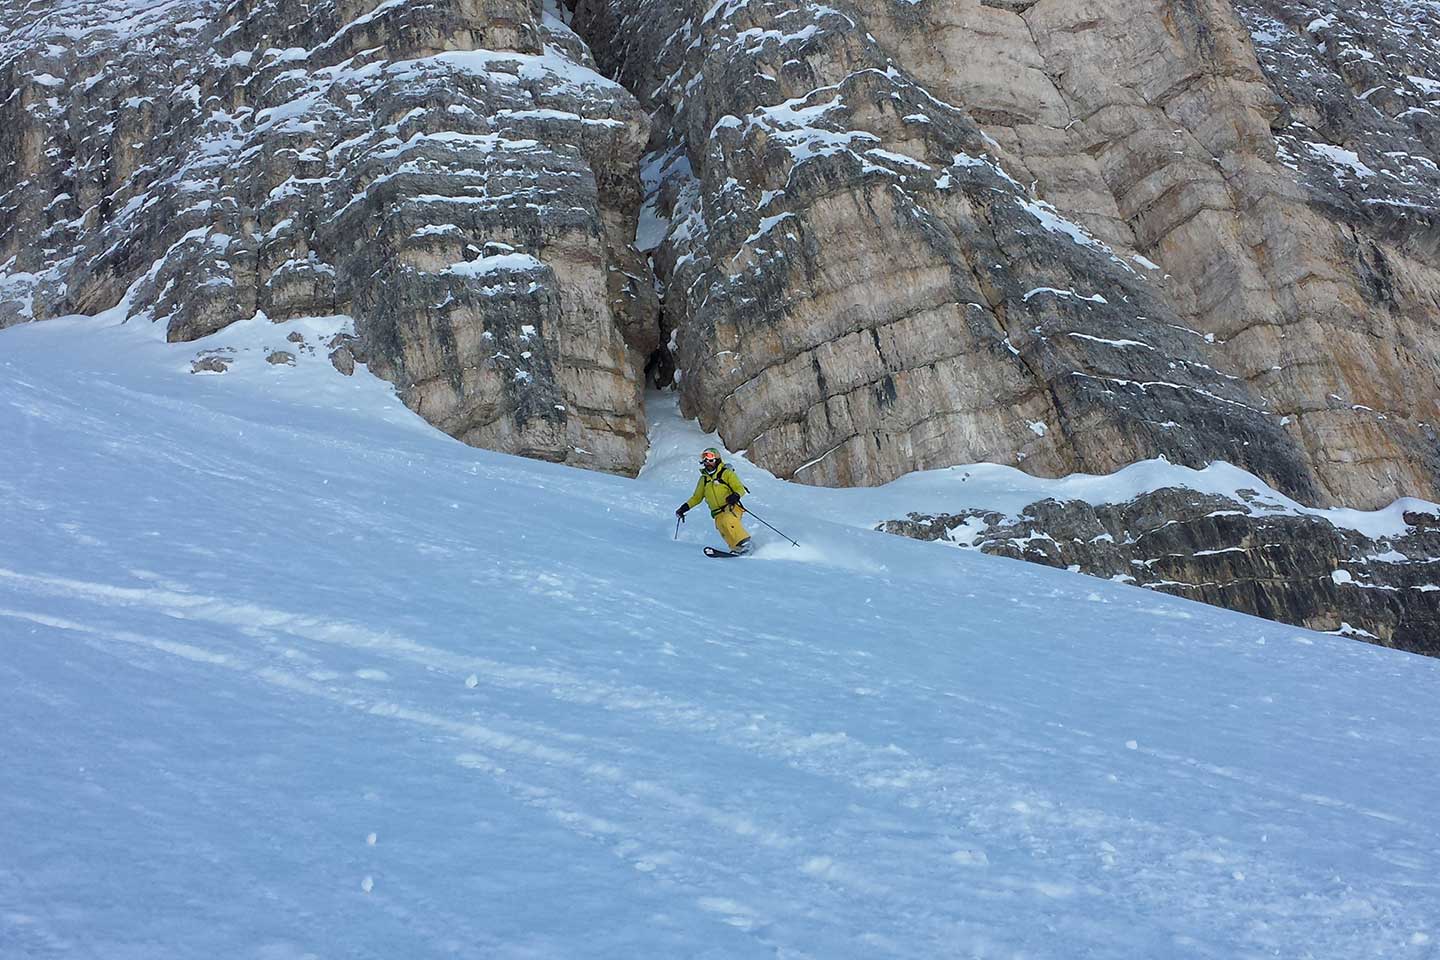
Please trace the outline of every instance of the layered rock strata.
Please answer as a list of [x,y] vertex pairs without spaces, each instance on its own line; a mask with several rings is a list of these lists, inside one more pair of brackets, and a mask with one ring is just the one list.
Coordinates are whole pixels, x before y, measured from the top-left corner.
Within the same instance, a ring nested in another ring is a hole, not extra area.
[[1420,510],[1403,513],[1404,529],[1389,535],[1372,535],[1278,507],[1242,491],[1239,499],[1181,488],[1163,488],[1121,503],[1093,505],[1082,501],[1046,499],[1027,506],[1016,516],[979,509],[949,514],[917,514],[882,523],[878,529],[923,540],[947,542],[989,554],[1071,569],[1287,623],[1440,657],[1440,516]]
[[437,426],[469,443],[601,469],[635,472],[646,450],[640,388],[644,361],[659,345],[656,301],[647,266],[631,244],[639,199],[635,167],[649,127],[632,96],[591,69],[587,49],[559,18],[528,2],[409,4],[397,0],[300,4],[271,0],[228,4],[190,1],[159,5],[7,4],[1,13],[0,98],[0,324],[120,306],[132,320],[162,323],[171,341],[203,338],[242,318],[352,314],[369,369],[395,382],[406,403]]
[[686,410],[779,475],[826,485],[874,484],[918,468],[976,460],[1017,463],[1042,475],[1111,470],[1156,451],[1182,464],[1221,459],[1242,464],[1300,496],[1319,496],[1314,477],[1275,416],[1167,303],[1155,266],[1127,256],[1036,198],[1007,172],[996,146],[965,109],[909,70],[915,51],[894,49],[875,37],[858,8],[799,3],[666,4],[647,0],[581,0],[575,22],[609,69],[654,112],[641,245],[654,250]]
[[[1395,123],[1325,120],[1308,68],[1335,78],[1338,60],[1287,69],[1245,22],[1269,16],[1298,46],[1324,50],[1326,32],[1366,16],[1391,24],[1402,15],[1377,3],[1327,26],[1285,4],[1114,0],[865,0],[827,5],[762,0],[667,4],[652,0],[579,0],[576,22],[606,69],[636,93],[655,118],[642,245],[653,249],[687,411],[778,474],[820,484],[870,484],[943,462],[1007,461],[1039,475],[1102,470],[1155,453],[1192,465],[1219,458],[1246,465],[1305,500],[1370,506],[1437,491],[1436,268],[1430,228],[1436,178],[1422,112]],[[1410,93],[1423,92],[1435,72],[1425,23],[1386,50],[1388,78],[1406,69]],[[1376,156],[1371,178],[1348,163],[1351,147]],[[1270,74],[1289,77],[1286,102],[1270,85]]]
[[1440,16],[1430,4],[1341,1],[1299,4],[1264,0],[1138,0],[1042,0],[1016,3],[860,0],[869,29],[933,90],[965,108],[1001,146],[1000,160],[1017,178],[1118,249],[1136,251],[1161,266],[1169,277],[1164,296],[1186,326],[1205,334],[1216,366],[1237,375],[1295,440],[1320,487],[1320,502],[1374,507],[1404,495],[1435,498],[1440,470],[1436,425],[1440,410],[1440,274],[1436,252],[1436,195],[1440,195],[1433,107],[1440,85]]
[[[0,18],[0,323],[114,307],[163,324],[172,340],[203,337],[242,317],[353,313],[362,355],[426,418],[472,443],[604,469],[634,471],[644,455],[639,396],[646,362],[662,382],[678,377],[686,410],[777,474],[817,484],[873,484],[922,468],[987,459],[1038,473],[1105,472],[1146,457],[1238,463],[1306,502],[1375,506],[1400,495],[1440,495],[1437,224],[1440,15],[1427,3],[1182,0],[718,0],[577,0],[576,24],[620,86],[596,73],[565,12],[515,0],[487,4],[262,0],[27,4],[6,0]],[[663,318],[647,263],[631,244],[639,209],[639,243],[660,271]]]

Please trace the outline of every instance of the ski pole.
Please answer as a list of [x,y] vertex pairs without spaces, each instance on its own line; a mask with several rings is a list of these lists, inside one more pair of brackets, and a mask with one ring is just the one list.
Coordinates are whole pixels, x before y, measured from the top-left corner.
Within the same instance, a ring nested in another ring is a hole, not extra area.
[[744,510],[752,517],[797,547],[799,546],[798,542],[792,539],[774,527],[747,507]]
[[678,535],[681,523],[684,521],[684,517],[684,515],[677,516],[676,532],[675,533],[674,539],[678,541]]

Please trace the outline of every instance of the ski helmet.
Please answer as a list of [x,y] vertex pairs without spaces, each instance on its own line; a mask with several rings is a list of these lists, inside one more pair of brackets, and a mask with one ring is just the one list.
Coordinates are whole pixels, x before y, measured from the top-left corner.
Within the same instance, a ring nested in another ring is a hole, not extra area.
[[717,448],[707,448],[701,453],[700,461],[702,468],[709,469],[714,469],[721,461],[721,457]]

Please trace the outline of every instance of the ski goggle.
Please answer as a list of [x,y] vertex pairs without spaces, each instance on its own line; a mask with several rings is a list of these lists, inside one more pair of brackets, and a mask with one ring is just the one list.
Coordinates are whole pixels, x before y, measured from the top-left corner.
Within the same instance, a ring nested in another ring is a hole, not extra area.
[[702,466],[711,467],[717,465],[720,461],[719,455],[707,451],[701,455],[700,460]]

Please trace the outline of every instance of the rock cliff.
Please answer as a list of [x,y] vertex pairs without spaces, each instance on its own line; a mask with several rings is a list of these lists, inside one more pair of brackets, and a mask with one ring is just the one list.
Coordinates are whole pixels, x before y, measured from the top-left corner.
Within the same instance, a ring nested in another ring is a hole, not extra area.
[[646,246],[653,246],[687,409],[777,473],[820,484],[874,484],[919,467],[984,460],[1014,463],[1035,474],[1111,470],[1148,450],[1186,464],[1226,458],[1313,502],[1376,506],[1403,494],[1434,496],[1437,477],[1436,271],[1434,128],[1436,14],[1430,5],[1343,4],[1297,5],[1180,0],[856,0],[853,4],[580,0],[576,20],[606,69],[637,94],[656,121],[647,169]]
[[1149,588],[1291,624],[1440,657],[1440,515],[1422,510],[1403,512],[1401,529],[1373,534],[1282,508],[1253,490],[1232,497],[1178,488],[1161,488],[1118,503],[1047,499],[1028,505],[1015,515],[979,508],[951,514],[915,514],[879,525],[887,532],[1076,571]]
[[[1018,463],[1039,474],[1112,470],[1156,451],[1180,463],[1234,461],[1303,497],[1324,496],[1303,454],[1261,397],[1169,303],[1158,267],[1113,242],[1115,230],[1091,230],[1064,216],[1015,177],[1016,166],[980,120],[990,119],[927,57],[931,7],[900,4],[877,10],[806,3],[667,4],[648,0],[581,0],[575,20],[609,70],[651,109],[655,132],[647,165],[641,246],[653,247],[686,408],[736,447],[783,476],[829,485],[876,484],[918,468],[979,460]],[[1020,19],[976,3],[975,11]],[[933,15],[968,4],[935,5]]]
[[640,388],[645,360],[659,345],[657,306],[647,266],[631,244],[639,198],[635,168],[649,125],[630,94],[592,70],[587,49],[558,16],[524,0],[431,4],[257,0],[227,4],[184,0],[161,4],[6,4],[0,14],[0,130],[0,323],[120,306],[133,319],[164,324],[169,340],[194,340],[252,316],[354,315],[361,356],[428,420],[469,443],[606,470],[636,471],[646,450]]
[[[675,0],[448,0],[168,0],[163,3],[0,0],[0,324],[114,309],[189,342],[251,317],[353,316],[355,337],[332,342],[338,369],[363,361],[430,422],[473,445],[630,474],[645,460],[642,384],[677,385],[685,411],[774,473],[814,485],[875,485],[919,469],[988,460],[1044,477],[1107,472],[1156,456],[1184,465],[1232,462],[1306,504],[1377,507],[1404,495],[1440,500],[1440,9],[1422,0]],[[1318,625],[1349,596],[1338,581],[1283,600],[1273,550],[1227,589],[1203,598]],[[1431,615],[1420,607],[1364,620],[1382,640]],[[1243,537],[1316,543],[1314,532],[1270,524]],[[1319,552],[1339,563],[1371,548],[1340,536]],[[1196,532],[1198,550],[1230,550],[1236,529]],[[1194,512],[1159,492],[1134,510]],[[1067,507],[1044,522],[1090,524],[1083,508]],[[213,343],[196,357],[209,373],[225,370]],[[1151,557],[1119,556],[1082,562],[1102,570]],[[1321,576],[1296,554],[1297,584]],[[1106,516],[1101,526],[1136,529],[1134,517]]]
[[[1404,494],[1434,497],[1436,489],[1437,323],[1440,313],[1440,272],[1436,271],[1434,120],[1425,110],[1424,74],[1439,75],[1435,42],[1440,36],[1434,10],[1419,5],[1368,3],[1097,2],[1093,0],[1044,0],[986,12],[946,32],[967,56],[916,60],[950,93],[982,111],[1018,177],[1115,244],[1152,258],[1171,278],[1165,297],[1189,326],[1207,334],[1222,367],[1239,375],[1286,427],[1320,483],[1323,501],[1376,507]],[[994,78],[1015,61],[1015,81],[996,90]],[[1393,88],[1394,102],[1376,101],[1377,87]]]
[[468,442],[605,469],[636,470],[646,446],[638,410],[644,366],[678,380],[687,410],[778,474],[817,484],[875,484],[920,468],[989,459],[1042,475],[1107,471],[1156,454],[1180,463],[1235,462],[1308,502],[1375,506],[1401,495],[1436,496],[1440,462],[1436,324],[1440,305],[1440,228],[1436,222],[1440,20],[1432,4],[1277,0],[859,0],[826,5],[810,0],[576,0],[575,23],[613,81],[597,74],[566,10],[518,0],[427,4],[336,0],[25,5],[11,0],[1,9],[0,323],[115,306],[164,324],[171,340],[201,338],[242,317],[353,314],[363,355],[426,418]]

